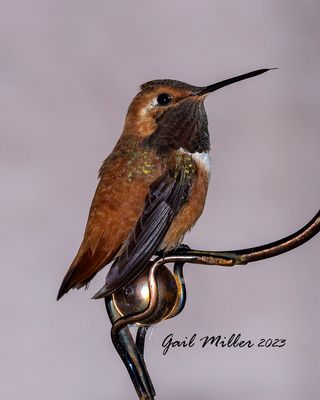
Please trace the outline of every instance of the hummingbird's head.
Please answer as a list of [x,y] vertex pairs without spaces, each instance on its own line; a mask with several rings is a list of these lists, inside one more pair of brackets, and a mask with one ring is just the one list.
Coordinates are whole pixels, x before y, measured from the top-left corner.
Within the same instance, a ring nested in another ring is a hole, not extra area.
[[210,93],[225,86],[260,74],[269,70],[267,69],[261,69],[216,83],[205,87],[198,87],[179,81],[167,79],[150,81],[143,84],[140,91],[133,100],[128,110],[123,134],[126,135],[134,136],[143,140],[144,144],[154,147],[160,152],[164,152],[168,150],[177,150],[181,148],[192,153],[208,151],[210,147],[207,118],[203,103],[206,96]]

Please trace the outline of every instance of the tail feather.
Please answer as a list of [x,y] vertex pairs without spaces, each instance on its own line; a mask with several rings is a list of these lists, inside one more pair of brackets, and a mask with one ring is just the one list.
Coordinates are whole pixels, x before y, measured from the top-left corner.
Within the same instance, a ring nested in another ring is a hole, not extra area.
[[79,289],[83,287],[88,284],[98,271],[104,267],[106,263],[106,254],[101,252],[98,255],[95,251],[94,256],[89,248],[87,251],[77,256],[71,265],[66,274],[63,280],[57,295],[57,301],[70,290],[75,288]]

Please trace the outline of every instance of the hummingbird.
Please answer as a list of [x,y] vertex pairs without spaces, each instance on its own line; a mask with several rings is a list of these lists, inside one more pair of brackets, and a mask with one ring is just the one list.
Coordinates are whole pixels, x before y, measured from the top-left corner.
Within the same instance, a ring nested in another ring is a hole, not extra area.
[[57,296],[57,301],[71,289],[86,287],[98,271],[113,261],[106,278],[105,285],[93,298],[101,298],[109,295],[133,281],[146,267],[151,257],[156,254],[165,254],[177,248],[181,243],[185,235],[194,225],[202,213],[205,204],[210,176],[210,141],[207,116],[204,106],[204,101],[207,95],[223,87],[267,72],[272,68],[256,70],[203,87],[194,86],[180,81],[168,79],[152,80],[141,85],[139,93],[135,96],[128,109],[122,134],[110,155],[104,161],[99,172],[99,182],[91,205],[82,243],[74,260],[66,273]]

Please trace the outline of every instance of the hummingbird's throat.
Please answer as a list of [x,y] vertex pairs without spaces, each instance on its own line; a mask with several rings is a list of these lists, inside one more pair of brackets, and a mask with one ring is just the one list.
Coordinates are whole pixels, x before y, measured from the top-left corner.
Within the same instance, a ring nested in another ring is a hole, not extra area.
[[202,101],[195,100],[188,98],[176,106],[168,109],[156,119],[156,129],[145,141],[146,145],[154,148],[160,154],[166,154],[171,151],[180,149],[181,148],[190,153],[199,153],[208,152],[210,148],[210,142],[209,137],[207,116]]

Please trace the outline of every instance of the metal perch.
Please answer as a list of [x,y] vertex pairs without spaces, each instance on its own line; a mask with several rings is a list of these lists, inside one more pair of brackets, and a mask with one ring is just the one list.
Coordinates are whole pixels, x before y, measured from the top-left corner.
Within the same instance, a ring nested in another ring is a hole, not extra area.
[[[183,246],[164,256],[159,256],[150,261],[145,271],[126,287],[105,298],[105,302],[108,314],[112,324],[111,335],[113,343],[124,363],[129,373],[140,400],[154,400],[155,393],[144,359],[144,345],[145,337],[148,327],[165,319],[171,318],[177,315],[183,310],[186,299],[186,289],[183,276],[183,267],[185,263],[212,265],[231,267],[237,265],[241,265],[275,256],[290,251],[308,241],[320,231],[320,211],[300,230],[280,240],[256,247],[238,250],[226,251],[211,251],[193,250]],[[139,327],[136,337],[134,341],[129,328],[131,324]],[[173,274],[164,264],[174,263]]]

